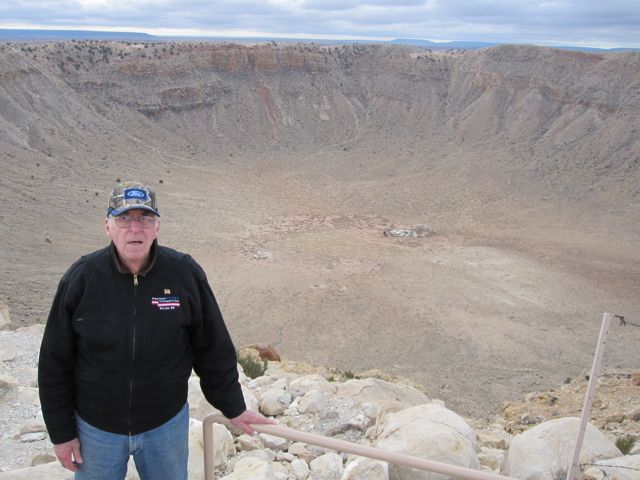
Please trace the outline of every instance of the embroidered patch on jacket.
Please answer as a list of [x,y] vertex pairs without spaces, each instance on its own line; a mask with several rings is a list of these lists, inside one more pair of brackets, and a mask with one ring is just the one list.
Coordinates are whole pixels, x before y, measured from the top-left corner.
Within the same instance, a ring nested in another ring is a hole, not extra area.
[[153,305],[157,306],[159,310],[173,310],[180,307],[180,300],[178,296],[170,296],[166,297],[152,297],[151,302]]

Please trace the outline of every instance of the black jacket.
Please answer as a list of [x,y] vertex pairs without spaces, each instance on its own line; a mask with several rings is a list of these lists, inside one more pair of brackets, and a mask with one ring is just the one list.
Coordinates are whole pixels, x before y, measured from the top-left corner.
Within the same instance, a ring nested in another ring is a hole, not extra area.
[[45,329],[39,360],[39,389],[43,415],[52,443],[59,444],[76,438],[74,415],[77,410],[81,418],[97,428],[120,434],[137,434],[159,426],[174,416],[187,401],[188,381],[193,369],[200,378],[201,387],[207,400],[231,419],[246,410],[238,378],[235,350],[204,271],[190,256],[154,243],[147,271],[136,276],[123,272],[113,245],[83,257],[70,267],[60,282]]

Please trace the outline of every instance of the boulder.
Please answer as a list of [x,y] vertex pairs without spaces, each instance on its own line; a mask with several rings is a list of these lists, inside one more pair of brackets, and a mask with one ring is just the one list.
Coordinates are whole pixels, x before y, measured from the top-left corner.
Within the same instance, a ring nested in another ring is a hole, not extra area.
[[[204,478],[204,450],[202,428],[202,422],[196,419],[191,418],[189,429],[189,463],[188,467],[189,473],[189,478]],[[226,463],[231,456],[235,455],[236,452],[232,435],[223,424],[212,423],[213,436],[214,458],[214,465],[221,465]]]
[[310,471],[308,464],[304,460],[296,459],[291,462],[291,470],[296,480],[305,480],[309,477]]
[[251,358],[255,360],[264,361],[275,361],[280,362],[281,358],[273,346],[266,344],[261,343],[257,343],[246,346],[239,349],[238,356],[241,357],[245,356]]
[[[233,426],[232,428],[223,414],[209,403],[204,396],[200,388],[199,379],[196,375],[192,375],[189,380],[188,385],[188,393],[189,413],[190,417],[201,421],[211,414],[215,415],[215,422],[225,425],[236,434],[241,432]],[[253,393],[246,387],[242,385],[242,391],[247,409],[256,412],[259,410],[258,402]]]
[[346,464],[341,480],[389,480],[388,464],[385,462],[365,457],[354,457]]
[[321,392],[333,393],[335,391],[335,387],[323,377],[317,374],[313,374],[311,375],[302,376],[292,380],[289,384],[289,390],[294,398],[303,396],[311,390],[315,390]]
[[298,400],[298,411],[301,413],[315,414],[321,411],[326,406],[330,399],[328,392],[313,389],[308,391]]
[[354,379],[338,385],[336,393],[336,398],[349,398],[360,404],[369,419],[376,419],[381,413],[388,412],[395,412],[413,406],[424,404],[429,402],[429,398],[423,393],[411,386],[399,383],[394,383],[374,378],[368,378],[364,379]]
[[280,389],[269,389],[263,394],[259,404],[260,411],[265,415],[271,416],[280,415],[288,408],[292,400],[291,395],[288,391]]
[[[575,417],[566,417],[545,422],[530,429],[514,437],[511,442],[506,459],[501,472],[509,476],[523,479],[552,480],[566,477],[572,457],[578,435],[580,419]],[[593,463],[597,460],[614,458],[622,455],[617,447],[609,440],[593,425],[588,424],[585,434],[580,455],[580,463]]]
[[275,451],[286,451],[289,444],[289,441],[281,437],[261,433],[257,435],[261,440],[265,447]]
[[295,442],[290,444],[288,449],[288,453],[292,454],[308,463],[313,460],[315,456],[312,451],[307,444],[300,442]]
[[315,477],[323,479],[326,478],[339,478],[342,476],[344,469],[342,456],[334,452],[328,452],[312,460],[309,465],[312,473]]
[[[374,446],[391,452],[405,454],[472,469],[479,469],[480,465],[476,452],[475,432],[460,416],[440,405],[434,403],[411,407],[395,413],[386,414],[376,429]],[[441,479],[442,476],[426,471],[419,471],[411,468],[389,464],[389,478],[396,480],[428,480]]]
[[219,480],[287,480],[287,475],[282,473],[280,470],[273,468],[270,462],[254,457],[251,456],[240,459],[236,464],[233,473],[225,476]]
[[264,446],[259,437],[246,434],[243,434],[237,437],[236,442],[238,447],[240,451],[247,452],[249,451],[263,449]]
[[627,455],[625,456],[596,462],[596,465],[589,468],[583,473],[583,480],[600,480],[604,479],[611,480],[636,480],[640,479],[640,455]]

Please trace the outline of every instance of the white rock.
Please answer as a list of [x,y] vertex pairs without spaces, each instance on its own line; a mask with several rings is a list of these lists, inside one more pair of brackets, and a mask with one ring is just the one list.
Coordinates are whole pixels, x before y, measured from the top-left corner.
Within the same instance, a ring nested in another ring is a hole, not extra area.
[[299,375],[289,373],[284,370],[281,363],[276,361],[268,361],[266,369],[264,375],[279,378],[291,378],[296,377]]
[[[575,417],[568,417],[548,421],[534,427],[514,437],[511,441],[507,457],[502,469],[506,475],[522,479],[535,478],[539,480],[551,480],[562,477],[567,473],[578,434],[580,419]],[[622,453],[599,430],[592,425],[588,423],[584,438],[580,456],[580,463],[593,463],[597,460],[618,457]]]
[[299,397],[304,395],[309,391],[313,389],[318,391],[332,393],[335,391],[335,386],[333,385],[320,375],[315,374],[300,377],[293,380],[289,383],[289,390],[293,397]]
[[287,391],[279,389],[270,389],[264,393],[259,404],[260,411],[265,415],[273,416],[276,415],[281,415],[288,407],[292,401],[291,394]]
[[247,386],[251,379],[246,375],[242,366],[240,363],[237,363],[237,368],[239,376],[239,383],[241,383],[241,385]]
[[17,333],[22,334],[28,336],[37,340],[39,345],[42,338],[46,325],[37,323],[27,327],[23,327],[16,330]]
[[301,413],[308,413],[312,414],[320,412],[327,404],[329,400],[329,396],[328,393],[320,390],[313,389],[308,391],[298,400],[298,411]]
[[43,440],[47,438],[47,434],[44,432],[35,432],[31,433],[27,433],[20,435],[20,441],[24,443],[30,443]]
[[275,389],[289,390],[288,389],[288,383],[287,378],[278,378],[276,381],[271,384],[270,388]]
[[8,361],[15,360],[19,356],[20,352],[16,346],[12,345],[8,345],[0,345],[0,361]]
[[236,463],[233,473],[223,477],[219,480],[282,480],[280,475],[276,474],[273,468],[269,462],[258,458],[249,456],[241,459]]
[[483,447],[505,450],[509,448],[511,437],[505,430],[481,430],[476,432],[478,446]]
[[47,453],[42,453],[34,456],[31,460],[31,464],[32,466],[36,466],[45,464],[58,461],[54,455]]
[[22,387],[18,386],[16,389],[17,395],[17,400],[20,404],[29,405],[39,405],[39,391],[37,388],[29,387]]
[[18,469],[0,473],[0,480],[74,480],[74,473],[64,469],[57,461],[23,469]]
[[249,456],[260,459],[266,461],[270,463],[275,461],[277,456],[275,452],[269,449],[264,448],[257,450],[252,450],[245,453],[245,456]]
[[280,451],[285,451],[288,446],[288,441],[281,437],[265,434],[258,434],[261,440],[265,447],[273,450]]
[[4,397],[16,389],[18,384],[16,379],[9,375],[4,375],[0,375],[0,398]]
[[[188,382],[188,393],[189,413],[190,417],[201,421],[209,415],[214,415],[214,422],[227,426],[227,428],[235,433],[240,434],[240,430],[232,427],[224,415],[210,404],[206,399],[200,388],[199,379],[196,375],[192,375]],[[242,389],[243,396],[248,410],[258,412],[258,403],[252,392],[247,388],[243,386]]]
[[308,463],[315,458],[314,454],[311,451],[306,444],[299,442],[294,442],[288,447],[288,452],[303,460]]
[[288,452],[278,451],[276,457],[276,461],[281,462],[286,462],[290,463],[297,459],[296,458],[296,457]]
[[19,435],[30,433],[40,433],[38,432],[46,433],[46,428],[43,422],[35,420],[27,423],[20,428]]
[[316,458],[310,462],[310,469],[313,474],[321,478],[340,478],[344,471],[343,460],[341,456],[333,451],[322,455]]
[[290,473],[288,468],[281,464],[277,462],[273,462],[271,466],[272,466],[275,476],[280,480],[289,480],[290,475],[288,474]]
[[10,325],[10,321],[9,308],[6,304],[2,303],[0,303],[0,329],[2,329]]
[[493,448],[485,447],[481,447],[480,452],[478,456],[479,461],[482,466],[486,467],[495,472],[499,472],[506,456],[505,450]]
[[621,457],[598,461],[596,462],[597,468],[606,474],[606,478],[613,480],[640,480],[640,455],[627,455]]
[[299,415],[299,401],[298,403],[299,398],[295,398],[291,403],[287,409],[285,410],[284,415],[289,416],[289,417]]
[[353,457],[353,459],[348,462],[344,470],[341,480],[389,480],[388,464],[382,461],[363,457]]
[[237,438],[236,439],[236,443],[241,451],[245,452],[249,452],[252,450],[263,450],[264,446],[258,435],[249,435],[244,433]]
[[282,377],[277,376],[268,375],[265,375],[252,379],[248,382],[247,386],[251,389],[268,389]]
[[605,473],[600,468],[591,466],[593,467],[591,467],[587,468],[582,474],[582,480],[604,480],[605,478]]
[[[197,472],[204,471],[204,450],[202,428],[202,422],[194,418],[190,418],[189,437],[189,471],[194,471],[193,476],[190,472],[190,478],[204,478],[204,473],[199,476]],[[212,423],[214,455],[214,465],[218,465],[225,464],[229,458],[236,453],[232,435],[226,427],[222,424]]]
[[305,480],[309,477],[310,471],[308,464],[304,460],[296,459],[291,462],[291,466],[292,472],[296,479],[297,480]]
[[[438,404],[426,404],[408,408],[399,412],[386,414],[378,428],[375,437],[374,446],[393,452],[406,454],[472,469],[479,469],[480,465],[476,453],[475,433],[471,428],[460,416]],[[389,477],[399,480],[430,480],[442,477],[430,472],[424,471],[417,471],[411,468],[394,465],[389,465]]]
[[15,372],[16,379],[21,386],[37,388],[38,386],[38,372],[36,367],[23,367]]
[[410,386],[401,384],[393,383],[378,379],[372,378],[365,379],[354,379],[338,385],[336,395],[337,398],[349,398],[362,405],[363,410],[370,419],[374,419],[384,412],[395,412],[412,406],[421,405],[429,402],[429,398],[425,394]]
[[240,450],[246,452],[265,448],[259,437],[246,434],[241,434],[236,440],[237,443]]

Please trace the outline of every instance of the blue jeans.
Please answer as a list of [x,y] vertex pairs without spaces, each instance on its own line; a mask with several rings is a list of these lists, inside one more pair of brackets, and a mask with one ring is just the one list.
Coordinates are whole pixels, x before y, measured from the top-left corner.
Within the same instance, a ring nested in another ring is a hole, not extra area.
[[186,404],[178,414],[164,424],[154,429],[132,436],[112,433],[93,427],[76,415],[76,426],[83,462],[75,476],[75,480],[124,480],[127,472],[127,465],[130,455],[133,455],[136,468],[141,480],[187,480],[189,415],[188,405]]

